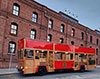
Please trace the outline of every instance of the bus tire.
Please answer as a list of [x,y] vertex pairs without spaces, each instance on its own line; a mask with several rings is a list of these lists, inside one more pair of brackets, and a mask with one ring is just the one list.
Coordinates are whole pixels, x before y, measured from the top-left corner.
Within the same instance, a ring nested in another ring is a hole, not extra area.
[[85,70],[85,66],[83,65],[81,66],[80,67],[80,72],[84,72]]
[[47,71],[45,66],[42,67],[41,65],[38,70],[38,74],[41,76],[46,75]]

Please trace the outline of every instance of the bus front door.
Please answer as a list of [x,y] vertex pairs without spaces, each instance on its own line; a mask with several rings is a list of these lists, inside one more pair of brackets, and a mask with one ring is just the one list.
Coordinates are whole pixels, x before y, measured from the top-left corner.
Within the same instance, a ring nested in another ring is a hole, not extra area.
[[34,71],[34,55],[33,50],[26,49],[24,55],[25,59],[24,62],[24,74],[29,74],[34,73],[35,69]]
[[79,54],[75,53],[75,66],[74,70],[79,70],[79,62],[80,58],[79,60]]
[[49,51],[48,60],[48,66],[49,72],[53,72],[54,70],[54,61],[53,52],[51,51]]

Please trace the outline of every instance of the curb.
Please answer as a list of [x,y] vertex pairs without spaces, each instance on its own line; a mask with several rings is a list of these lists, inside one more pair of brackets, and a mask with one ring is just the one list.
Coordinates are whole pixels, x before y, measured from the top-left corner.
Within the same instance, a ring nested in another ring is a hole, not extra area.
[[100,68],[100,66],[95,66],[98,68]]
[[14,74],[18,73],[17,69],[0,69],[0,75],[5,75]]

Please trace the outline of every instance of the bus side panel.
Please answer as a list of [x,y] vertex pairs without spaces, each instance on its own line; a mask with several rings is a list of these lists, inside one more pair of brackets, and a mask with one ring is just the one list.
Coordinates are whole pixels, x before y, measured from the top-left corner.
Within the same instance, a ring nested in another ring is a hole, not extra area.
[[96,54],[96,52],[94,48],[86,48],[80,47],[76,47],[75,50],[75,52],[79,53],[83,52],[89,54]]
[[55,61],[55,69],[72,69],[74,66],[74,61]]
[[53,43],[43,42],[30,40],[26,40],[26,47],[29,48],[33,48],[46,50],[53,50]]
[[72,52],[73,51],[73,47],[68,45],[60,44],[56,44],[55,46],[55,50],[62,51],[71,51]]

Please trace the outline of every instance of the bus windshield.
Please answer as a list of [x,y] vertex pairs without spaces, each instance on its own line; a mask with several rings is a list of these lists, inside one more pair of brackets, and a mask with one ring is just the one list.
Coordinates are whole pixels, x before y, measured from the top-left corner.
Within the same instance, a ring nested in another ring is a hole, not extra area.
[[25,49],[24,53],[24,57],[29,58],[34,58],[34,55],[33,50],[27,49]]
[[94,65],[95,63],[95,55],[89,55],[88,59],[89,57],[89,65]]

